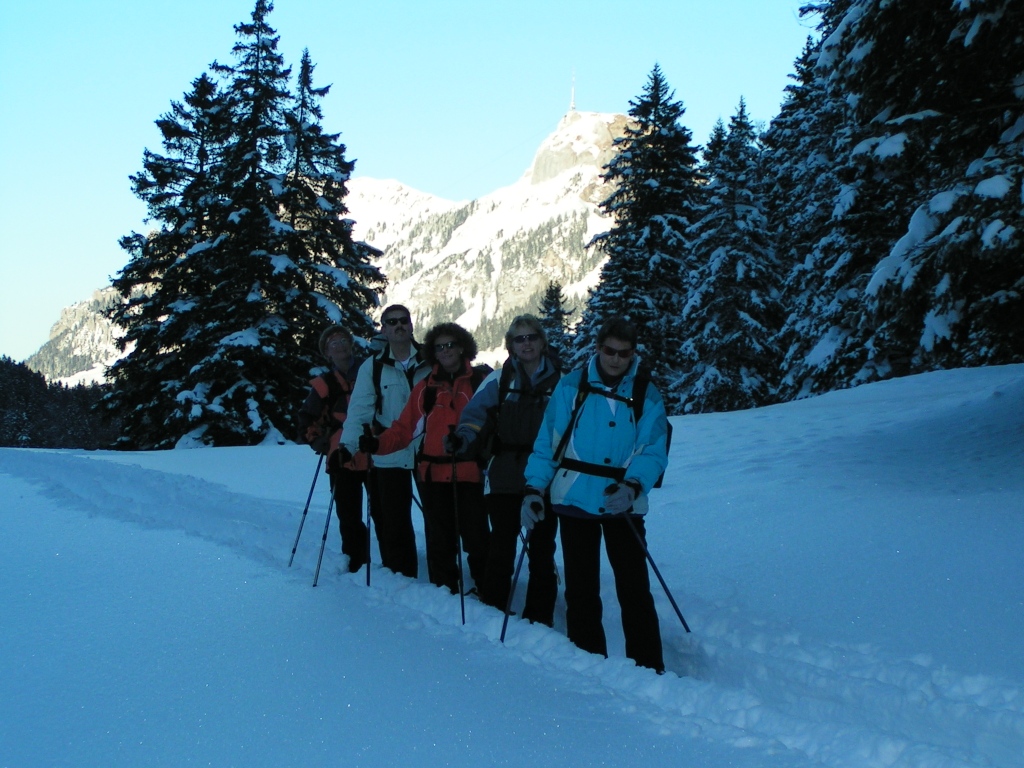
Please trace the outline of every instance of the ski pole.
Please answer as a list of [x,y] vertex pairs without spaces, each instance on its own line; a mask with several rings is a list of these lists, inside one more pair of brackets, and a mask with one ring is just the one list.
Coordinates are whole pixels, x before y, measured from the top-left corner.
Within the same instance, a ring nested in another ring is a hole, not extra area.
[[688,634],[691,631],[676,602],[642,538],[631,517],[628,512],[621,513],[629,525],[653,570],[662,586],[672,606],[681,622],[684,629]]
[[307,515],[311,500],[324,458],[324,454],[320,454],[318,463],[304,509],[300,521],[300,523],[293,547],[291,551],[291,555],[289,560],[288,567],[292,565],[305,520]]
[[319,555],[313,582],[313,587],[317,586],[319,574],[331,520],[335,499],[334,489],[332,488],[330,500],[328,507],[326,520],[323,533]]
[[521,535],[523,543],[523,547],[517,562],[505,608],[505,614],[503,620],[502,629],[500,635],[500,642],[504,643],[508,624],[511,613],[511,606],[525,556],[528,550],[529,540],[532,533],[532,528],[523,536]]
[[[464,576],[462,550],[459,519],[458,502],[457,471],[456,466],[455,451],[451,450],[452,464],[452,476],[453,504],[455,528],[455,535],[457,547],[457,556],[459,576],[458,582],[462,625],[466,624],[465,615]],[[449,425],[449,435],[454,437],[455,425]]]
[[[370,457],[370,467],[367,471],[365,486],[366,497],[366,586],[369,587],[371,582],[371,572],[370,570],[371,562],[371,493],[370,489],[371,485],[372,459],[372,454]],[[372,431],[369,424],[363,423],[363,434],[372,437]]]

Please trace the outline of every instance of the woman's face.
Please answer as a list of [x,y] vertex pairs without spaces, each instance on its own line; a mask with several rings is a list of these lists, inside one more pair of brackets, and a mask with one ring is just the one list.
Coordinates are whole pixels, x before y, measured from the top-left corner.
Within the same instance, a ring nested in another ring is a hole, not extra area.
[[514,328],[512,340],[514,353],[517,359],[524,364],[533,363],[539,359],[543,351],[543,342],[539,334],[528,326],[520,325]]
[[462,360],[463,348],[459,346],[453,336],[447,334],[443,334],[435,340],[434,349],[435,356],[442,369],[452,374],[461,367]]
[[328,340],[325,346],[328,355],[334,365],[341,371],[346,372],[348,367],[351,363],[352,355],[352,342],[342,334],[333,334]]

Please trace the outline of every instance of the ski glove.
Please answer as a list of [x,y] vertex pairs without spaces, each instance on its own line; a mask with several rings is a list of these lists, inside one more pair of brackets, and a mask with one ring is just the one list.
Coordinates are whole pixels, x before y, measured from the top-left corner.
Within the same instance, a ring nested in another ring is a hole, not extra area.
[[456,432],[452,432],[443,437],[443,446],[446,453],[453,455],[459,454],[465,447],[466,440]]
[[311,448],[318,454],[325,455],[328,453],[330,445],[330,435],[317,435],[310,443]]
[[632,506],[637,494],[634,484],[621,483],[621,484],[616,483],[607,487],[604,492],[606,497],[604,501],[603,511],[607,514],[611,514],[615,515],[627,512]]
[[375,454],[379,448],[379,439],[370,434],[364,434],[359,437],[358,444],[358,449],[362,452],[370,454]]
[[521,508],[521,526],[530,532],[536,523],[544,519],[545,512],[544,499],[535,489],[527,489]]

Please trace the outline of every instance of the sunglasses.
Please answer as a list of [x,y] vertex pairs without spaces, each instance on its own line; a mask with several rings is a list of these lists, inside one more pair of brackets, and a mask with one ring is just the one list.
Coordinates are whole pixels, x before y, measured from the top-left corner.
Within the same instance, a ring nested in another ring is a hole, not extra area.
[[435,352],[454,349],[458,347],[458,343],[454,341],[451,341],[446,343],[439,343],[434,345]]
[[635,351],[633,348],[621,350],[613,348],[607,345],[602,345],[600,349],[602,353],[610,357],[618,357],[622,359],[628,359],[632,357]]
[[384,320],[384,324],[391,326],[395,326],[399,324],[407,325],[411,323],[411,318],[407,317],[391,317]]
[[513,342],[518,343],[534,342],[538,340],[541,336],[537,333],[529,333],[527,334],[519,335],[513,337]]

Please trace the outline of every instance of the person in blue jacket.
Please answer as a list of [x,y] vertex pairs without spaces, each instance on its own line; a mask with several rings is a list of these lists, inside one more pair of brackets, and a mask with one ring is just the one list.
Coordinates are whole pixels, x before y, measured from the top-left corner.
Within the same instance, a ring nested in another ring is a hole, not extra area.
[[[600,592],[600,545],[603,537],[608,560],[613,569],[627,656],[640,665],[664,672],[660,627],[651,590],[645,552],[646,536],[643,516],[648,509],[647,496],[667,467],[667,415],[661,395],[648,380],[639,419],[634,418],[633,389],[641,361],[636,352],[637,328],[621,317],[605,321],[597,336],[595,353],[584,367],[562,377],[549,402],[525,472],[526,491],[521,509],[521,522],[528,530],[545,516],[544,492],[548,490],[553,511],[558,515],[564,566],[567,633],[570,640],[583,650],[607,656]],[[624,516],[631,515],[637,534]]]

